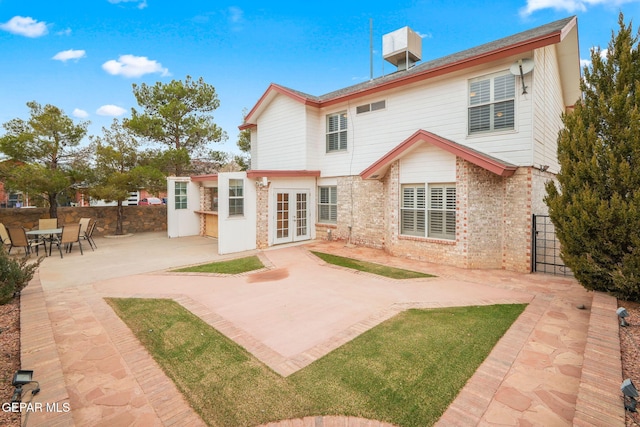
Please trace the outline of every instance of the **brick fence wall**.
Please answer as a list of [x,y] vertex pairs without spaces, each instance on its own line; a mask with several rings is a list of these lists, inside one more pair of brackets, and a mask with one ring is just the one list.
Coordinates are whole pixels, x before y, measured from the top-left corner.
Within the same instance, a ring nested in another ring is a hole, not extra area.
[[[135,233],[140,232],[167,231],[167,213],[165,205],[155,206],[123,206],[123,233]],[[97,225],[93,235],[109,235],[115,233],[116,223],[116,207],[112,206],[104,207],[58,207],[58,219],[61,226],[67,223],[78,223],[81,217],[89,217],[97,220]],[[49,218],[49,208],[10,208],[8,209],[0,209],[0,222],[7,226],[22,226],[28,229],[37,227],[39,218]]]

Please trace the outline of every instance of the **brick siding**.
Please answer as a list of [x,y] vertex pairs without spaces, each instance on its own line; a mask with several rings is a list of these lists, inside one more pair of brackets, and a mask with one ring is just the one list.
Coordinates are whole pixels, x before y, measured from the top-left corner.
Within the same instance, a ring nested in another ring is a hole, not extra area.
[[505,179],[460,158],[456,159],[456,238],[452,241],[400,235],[400,200],[399,161],[392,163],[383,180],[363,180],[358,176],[338,177],[338,220],[336,225],[316,224],[316,238],[327,239],[327,231],[331,230],[332,238],[375,248],[383,248],[394,255],[467,268],[496,268],[529,273],[531,266],[531,221],[533,205],[542,210],[545,182],[554,176],[528,167],[519,167],[513,176]]

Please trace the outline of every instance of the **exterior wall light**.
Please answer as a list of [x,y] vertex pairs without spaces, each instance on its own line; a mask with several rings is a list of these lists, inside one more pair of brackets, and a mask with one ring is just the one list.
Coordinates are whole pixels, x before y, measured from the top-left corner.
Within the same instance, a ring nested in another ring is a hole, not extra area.
[[617,309],[616,313],[618,316],[620,320],[620,326],[624,327],[629,326],[629,323],[624,319],[629,316],[629,314],[625,308],[621,307]]
[[637,402],[636,398],[639,396],[638,392],[631,379],[627,379],[622,382],[621,386],[621,390],[624,396],[624,402],[625,410],[632,412],[637,412],[636,408]]

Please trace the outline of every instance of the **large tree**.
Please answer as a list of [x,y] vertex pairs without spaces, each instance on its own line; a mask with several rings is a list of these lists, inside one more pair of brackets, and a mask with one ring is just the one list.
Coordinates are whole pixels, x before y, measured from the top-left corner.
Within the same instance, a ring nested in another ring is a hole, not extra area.
[[640,54],[638,50],[638,36],[633,33],[631,24],[625,26],[624,17],[620,13],[618,34],[613,34],[606,51],[596,48],[591,51],[591,67],[584,67],[584,77],[581,86],[583,98],[576,103],[574,111],[563,115],[565,128],[559,133],[558,154],[561,170],[557,177],[557,183],[548,182],[546,201],[562,247],[562,258],[584,287],[591,290],[607,291],[619,297],[640,300]]
[[0,151],[20,163],[8,163],[0,172],[7,188],[29,193],[31,197],[44,197],[48,204],[51,218],[57,217],[58,197],[74,186],[77,175],[74,171],[88,153],[88,149],[79,147],[80,142],[86,136],[88,122],[75,123],[59,108],[48,104],[43,107],[35,101],[26,103],[30,110],[30,118],[26,120],[15,118],[3,124],[6,133],[0,137]]
[[[246,170],[250,168],[251,164],[250,162],[251,160],[250,153],[251,155],[251,130],[247,128],[240,130],[238,135],[238,139],[236,143],[242,154],[239,154],[234,157],[234,161],[238,164],[241,170]],[[248,114],[246,108],[243,112],[243,122],[247,114]]]
[[226,136],[222,129],[214,123],[211,113],[220,106],[214,87],[200,78],[196,82],[188,75],[184,81],[174,80],[169,83],[157,82],[153,87],[143,83],[139,86],[133,83],[133,91],[138,103],[142,109],[141,113],[132,107],[132,118],[124,120],[124,125],[139,136],[166,146],[167,150],[166,155],[170,169],[165,172],[170,174],[181,175],[188,166],[189,159],[194,153],[202,151],[208,142],[221,142]]
[[129,197],[130,192],[144,188],[150,192],[156,194],[160,191],[166,189],[166,179],[160,170],[152,166],[144,166],[139,164],[139,140],[127,129],[123,128],[118,120],[114,119],[110,128],[102,128],[103,136],[97,136],[92,138],[95,151],[95,161],[94,178],[89,190],[90,196],[107,201],[117,201],[117,208],[116,235],[124,234],[123,225],[123,201]]

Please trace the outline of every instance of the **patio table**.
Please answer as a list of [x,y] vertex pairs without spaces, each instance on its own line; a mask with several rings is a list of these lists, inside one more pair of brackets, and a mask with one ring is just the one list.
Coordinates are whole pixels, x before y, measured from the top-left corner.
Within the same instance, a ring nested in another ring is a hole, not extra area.
[[53,239],[51,238],[47,239],[45,236],[61,235],[62,231],[62,228],[55,228],[51,229],[40,229],[27,231],[26,234],[29,238],[32,236],[37,239],[42,239],[45,243],[45,256],[46,254],[46,241],[49,240],[50,245],[49,254],[51,256],[51,250]]

